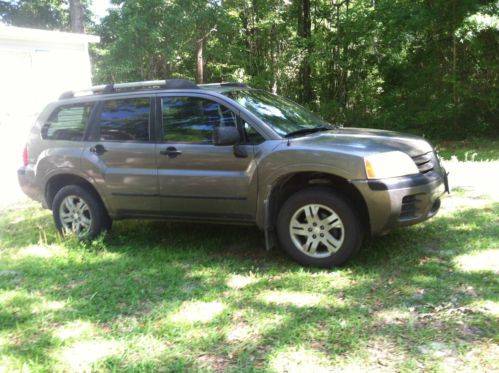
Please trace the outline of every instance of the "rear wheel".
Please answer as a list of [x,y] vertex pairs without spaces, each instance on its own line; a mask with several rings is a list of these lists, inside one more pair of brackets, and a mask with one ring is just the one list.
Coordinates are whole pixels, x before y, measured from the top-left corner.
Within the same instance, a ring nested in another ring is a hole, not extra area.
[[350,202],[344,197],[327,188],[319,187],[312,187],[299,192],[290,197],[284,204],[279,213],[277,221],[277,231],[280,243],[288,254],[298,262],[304,265],[323,267],[329,267],[343,264],[354,254],[358,251],[362,241],[362,231],[360,221]]
[[101,231],[110,229],[112,221],[109,217],[105,208],[99,198],[93,193],[82,187],[75,185],[70,185],[62,188],[55,195],[52,206],[54,221],[57,228],[61,233],[66,235],[70,234],[82,238],[95,238]]

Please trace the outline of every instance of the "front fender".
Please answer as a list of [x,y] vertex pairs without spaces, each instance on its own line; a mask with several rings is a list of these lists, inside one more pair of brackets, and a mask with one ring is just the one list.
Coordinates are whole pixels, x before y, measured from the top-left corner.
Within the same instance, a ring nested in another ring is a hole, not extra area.
[[285,148],[285,149],[273,152],[259,162],[258,166],[259,170],[259,190],[257,208],[257,225],[261,228],[266,229],[268,224],[267,210],[269,197],[272,191],[281,181],[290,176],[297,173],[308,172],[316,172],[328,174],[350,180],[364,177],[364,165],[362,157],[328,151],[314,150],[303,148]]

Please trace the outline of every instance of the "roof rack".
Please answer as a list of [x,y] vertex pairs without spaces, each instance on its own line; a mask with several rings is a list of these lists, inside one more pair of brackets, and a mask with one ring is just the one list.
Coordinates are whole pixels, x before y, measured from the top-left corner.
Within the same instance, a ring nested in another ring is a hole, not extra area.
[[59,100],[72,98],[78,95],[100,93],[104,94],[116,92],[118,90],[130,90],[151,87],[156,87],[164,89],[199,89],[199,87],[191,81],[182,79],[169,79],[165,80],[160,80],[136,82],[120,83],[115,83],[104,85],[91,86],[90,88],[78,91],[67,91],[61,94]]
[[245,84],[237,82],[223,82],[219,83],[212,83],[200,84],[197,86],[202,87],[218,87],[216,86],[225,87],[236,87],[247,88],[251,88],[251,87]]
[[225,83],[220,83],[220,86],[229,86],[236,87],[251,88],[251,87],[245,84],[237,82],[223,82]]

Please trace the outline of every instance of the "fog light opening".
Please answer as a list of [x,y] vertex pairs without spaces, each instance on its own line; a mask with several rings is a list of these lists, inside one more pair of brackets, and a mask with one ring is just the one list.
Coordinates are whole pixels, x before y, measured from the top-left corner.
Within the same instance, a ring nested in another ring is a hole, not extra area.
[[431,209],[431,213],[434,214],[438,211],[441,205],[441,201],[439,198],[435,200],[433,204]]

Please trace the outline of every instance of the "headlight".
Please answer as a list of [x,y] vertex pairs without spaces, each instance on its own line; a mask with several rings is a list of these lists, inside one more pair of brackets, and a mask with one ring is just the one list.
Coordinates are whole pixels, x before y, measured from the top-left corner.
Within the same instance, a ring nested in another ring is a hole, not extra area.
[[365,168],[368,179],[373,179],[397,177],[409,175],[418,174],[419,171],[416,165],[409,155],[399,151],[391,151],[393,152],[388,152],[371,155],[364,158]]

